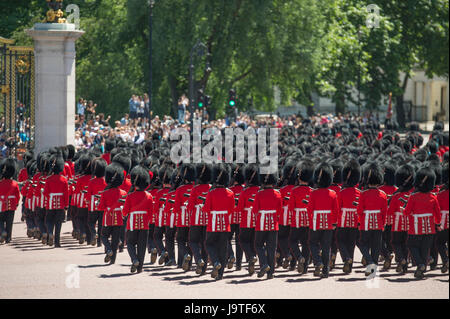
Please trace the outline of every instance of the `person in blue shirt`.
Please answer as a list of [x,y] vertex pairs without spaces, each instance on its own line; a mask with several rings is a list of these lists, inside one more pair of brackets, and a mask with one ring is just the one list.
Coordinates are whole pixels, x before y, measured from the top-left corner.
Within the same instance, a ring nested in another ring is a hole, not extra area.
[[137,109],[138,105],[137,100],[135,95],[133,94],[130,99],[129,102],[129,115],[131,120],[135,120],[137,117]]
[[80,98],[77,104],[77,114],[80,115],[84,115],[85,109],[84,103],[83,102],[83,98]]

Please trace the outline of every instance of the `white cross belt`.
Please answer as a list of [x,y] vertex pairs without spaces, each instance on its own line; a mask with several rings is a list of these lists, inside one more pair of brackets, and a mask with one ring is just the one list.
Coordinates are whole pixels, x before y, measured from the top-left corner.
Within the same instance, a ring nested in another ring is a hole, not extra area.
[[294,208],[295,212],[296,216],[295,215],[296,221],[296,228],[299,228],[300,227],[299,223],[300,224],[299,220],[300,218],[300,212],[307,212],[307,208]]
[[370,215],[375,214],[377,214],[381,212],[380,210],[364,210],[363,213],[366,214],[365,223],[365,230],[368,230],[369,220]]
[[53,207],[53,197],[58,196],[63,196],[63,193],[51,193],[49,194],[50,198],[49,209],[50,211]]
[[260,225],[260,229],[263,229],[264,228],[264,224],[266,215],[268,215],[276,213],[276,210],[260,210],[259,213],[261,214]]
[[342,226],[344,226],[347,213],[351,212],[353,213],[357,211],[357,209],[353,208],[342,208],[342,215],[341,222]]
[[413,215],[414,219],[414,224],[415,232],[417,235],[418,231],[418,224],[419,218],[425,218],[433,216],[431,213],[424,213],[426,214],[421,214]]
[[313,228],[314,232],[316,229],[316,225],[317,215],[320,214],[329,214],[332,212],[329,210],[316,210],[314,211],[313,212]]
[[133,231],[134,229],[134,225],[133,220],[134,222],[134,216],[137,215],[144,215],[148,212],[144,211],[136,211],[131,213],[130,214],[130,231]]
[[211,211],[212,217],[212,231],[214,232],[216,228],[216,221],[217,215],[224,215],[228,213],[228,211]]
[[448,219],[449,211],[447,210],[441,210],[441,227],[444,227],[444,224],[446,220],[447,217]]

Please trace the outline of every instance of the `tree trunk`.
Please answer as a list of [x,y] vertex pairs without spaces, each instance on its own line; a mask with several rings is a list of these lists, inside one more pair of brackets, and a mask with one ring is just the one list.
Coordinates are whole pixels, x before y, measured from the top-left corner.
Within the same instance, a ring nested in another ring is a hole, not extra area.
[[169,85],[171,93],[172,101],[172,106],[171,110],[174,118],[177,118],[178,114],[177,115],[178,109],[178,95],[176,85],[176,81],[174,77],[173,76],[169,76]]
[[336,99],[335,111],[335,115],[336,114],[342,113],[341,114],[345,113],[345,97],[343,96],[341,96]]
[[404,94],[407,84],[409,76],[410,75],[405,75],[402,86],[402,91],[401,95],[397,96],[396,97],[396,105],[397,121],[400,128],[405,128],[406,126],[406,119],[404,107]]

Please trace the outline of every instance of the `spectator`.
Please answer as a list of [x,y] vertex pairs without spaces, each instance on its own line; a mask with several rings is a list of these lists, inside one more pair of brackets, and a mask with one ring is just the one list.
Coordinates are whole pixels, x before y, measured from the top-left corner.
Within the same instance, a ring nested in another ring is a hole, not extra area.
[[185,94],[183,94],[180,98],[178,102],[178,122],[182,124],[186,123],[185,122],[185,117],[186,109],[189,104],[189,102]]
[[83,98],[81,98],[78,100],[77,107],[77,115],[84,115],[85,111],[85,107],[84,103]]

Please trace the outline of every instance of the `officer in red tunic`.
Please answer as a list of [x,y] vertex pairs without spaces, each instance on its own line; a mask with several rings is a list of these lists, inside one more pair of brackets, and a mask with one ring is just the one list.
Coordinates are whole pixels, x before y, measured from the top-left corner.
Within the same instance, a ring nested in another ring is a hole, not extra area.
[[399,188],[388,201],[389,205],[387,214],[387,218],[392,221],[392,245],[394,250],[397,263],[396,272],[406,274],[408,267],[407,259],[408,255],[407,241],[408,235],[408,225],[406,217],[404,214],[404,209],[413,189],[415,177],[414,169],[410,164],[406,164],[399,167],[395,173],[395,183]]
[[[306,274],[310,257],[309,232],[309,217],[307,213],[307,208],[309,201],[310,194],[313,189],[309,186],[311,183],[313,178],[314,166],[313,162],[309,160],[304,160],[298,164],[298,170],[296,174],[298,177],[298,186],[292,189],[289,201],[289,210],[291,223],[289,241],[290,250],[296,262],[298,274]],[[298,249],[301,244],[302,250]]]
[[347,274],[351,273],[353,264],[356,241],[359,235],[358,224],[357,206],[360,195],[360,190],[356,187],[361,179],[361,168],[358,161],[354,159],[350,159],[345,165],[342,170],[343,182],[343,186],[339,194],[339,205],[340,209],[337,221],[337,241],[342,260],[344,261],[343,272]]
[[449,259],[447,254],[447,250],[449,239],[449,165],[448,161],[442,166],[442,180],[443,184],[440,191],[437,196],[441,212],[440,230],[437,231],[436,238],[437,248],[441,257],[442,261],[442,265],[441,272],[446,273],[449,267]]
[[11,241],[14,216],[15,210],[16,210],[20,200],[20,192],[18,183],[13,179],[17,172],[17,164],[15,159],[11,158],[7,158],[0,162],[0,243],[8,243]]
[[[119,188],[123,181],[124,177],[123,168],[115,162],[106,167],[105,172],[105,181],[107,185],[103,191],[99,194],[93,196],[99,200],[98,210],[103,211],[101,238],[102,242],[105,247],[106,255],[104,261],[106,263],[114,264],[116,259],[121,227],[123,223],[122,209],[123,207],[123,199],[126,195],[125,191]],[[111,242],[109,239],[111,236]]]
[[283,210],[282,209],[283,202],[280,191],[274,189],[278,179],[277,172],[273,173],[266,173],[260,174],[260,179],[262,183],[262,189],[256,194],[252,209],[255,217],[255,248],[257,252],[260,265],[260,270],[257,276],[260,278],[267,274],[267,279],[273,279],[273,275],[275,270],[275,256],[277,245],[277,239],[279,227],[278,222],[282,215]]
[[233,192],[225,187],[229,184],[230,174],[230,168],[227,164],[222,163],[213,165],[212,172],[213,189],[208,192],[203,209],[207,216],[207,222],[206,248],[213,264],[213,269],[210,277],[220,281],[223,277],[224,270],[227,259],[228,241],[230,229],[230,216],[232,215],[235,205]]
[[64,158],[60,155],[54,155],[49,159],[50,163],[52,176],[51,174],[46,180],[43,194],[44,194],[46,208],[47,212],[46,217],[46,223],[48,234],[48,245],[51,246],[55,243],[55,247],[61,247],[60,238],[61,227],[65,217],[65,211],[69,204],[69,192],[68,181],[66,177],[62,175],[64,168]]
[[33,237],[35,232],[38,228],[35,222],[34,213],[34,209],[32,204],[33,196],[33,191],[32,180],[36,172],[37,168],[36,160],[29,160],[26,167],[28,179],[25,182],[24,186],[22,187],[21,194],[23,196],[25,209],[24,211],[26,224],[27,224],[27,235],[29,238]]
[[41,241],[45,246],[48,242],[48,234],[45,222],[46,215],[46,211],[45,198],[43,194],[46,179],[50,174],[50,161],[49,163],[50,154],[47,152],[42,152],[39,161],[39,169],[41,173],[38,178],[36,182],[36,187],[34,190],[34,194],[35,206],[40,235],[42,236]]
[[240,193],[237,209],[240,215],[240,228],[239,241],[248,261],[248,271],[250,275],[253,275],[255,271],[255,264],[257,260],[254,244],[255,228],[255,221],[252,209],[254,198],[259,189],[259,167],[255,164],[249,164],[244,167],[244,172],[246,184],[246,188]]
[[429,167],[424,167],[419,169],[416,175],[415,186],[416,193],[413,193],[409,198],[404,214],[407,218],[408,222],[408,246],[417,268],[413,276],[419,279],[423,279],[427,261],[429,256],[429,252],[432,244],[433,236],[436,232],[436,225],[441,230],[440,224],[441,220],[441,213],[439,203],[435,195],[431,193],[435,186],[436,175],[433,169]]
[[207,265],[206,261],[208,257],[205,245],[207,221],[205,213],[202,208],[204,203],[203,199],[212,186],[208,183],[211,181],[211,165],[206,163],[201,163],[196,166],[197,185],[193,187],[190,193],[187,208],[188,214],[190,215],[189,220],[190,224],[189,235],[189,245],[192,251],[196,266],[196,274],[202,275],[206,273]]
[[[103,191],[106,186],[105,178],[104,178],[107,162],[101,158],[97,158],[93,160],[91,166],[93,179],[92,177],[88,184],[86,196],[88,204],[88,223],[91,240],[90,244],[94,247],[97,243],[97,247],[101,247],[101,230],[102,226],[103,212],[98,209],[99,200],[94,196]],[[97,230],[95,227],[98,223]]]
[[[329,188],[337,193],[339,200],[339,195],[341,190],[342,182],[342,174],[343,164],[340,159],[334,159],[329,162],[333,169],[333,181]],[[330,263],[329,272],[335,267],[335,263],[337,255],[338,248],[337,243],[337,227],[333,231],[333,235],[331,243],[331,252]]]
[[[239,229],[240,220],[239,219],[240,215],[237,209],[237,205],[239,198],[240,194],[243,190],[245,181],[244,174],[244,164],[233,164],[232,167],[232,171],[230,185],[230,189],[235,195],[235,209],[231,217],[230,225],[231,229],[230,236],[228,243],[228,252],[229,258],[227,268],[230,269],[233,267],[234,262],[236,262],[236,270],[241,270],[242,261],[243,253],[242,249],[239,243],[239,238],[240,228]],[[232,247],[232,241],[234,235],[235,241],[235,245],[236,255]]]
[[127,249],[132,262],[131,273],[138,272],[138,273],[142,272],[148,238],[148,230],[151,217],[153,213],[153,199],[150,193],[144,190],[150,185],[150,177],[147,169],[141,166],[137,166],[132,169],[130,174],[133,187],[136,190],[127,196],[122,212],[124,217],[129,216],[127,222]]
[[338,197],[335,191],[329,189],[333,178],[333,171],[331,166],[326,163],[321,163],[316,168],[314,172],[314,183],[318,188],[311,192],[307,209],[310,225],[310,244],[315,268],[314,275],[318,277],[327,278],[329,274],[329,265],[333,230],[336,226],[339,209]]
[[387,195],[377,188],[383,183],[383,174],[380,166],[376,163],[369,163],[363,170],[363,183],[369,187],[361,193],[357,209],[359,223],[361,232],[360,247],[362,253],[368,265],[364,274],[368,276],[376,271],[376,266],[378,263],[382,242],[382,232],[385,226],[387,210]]

